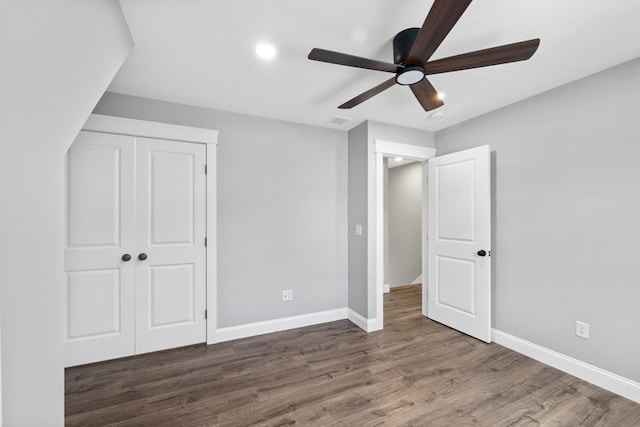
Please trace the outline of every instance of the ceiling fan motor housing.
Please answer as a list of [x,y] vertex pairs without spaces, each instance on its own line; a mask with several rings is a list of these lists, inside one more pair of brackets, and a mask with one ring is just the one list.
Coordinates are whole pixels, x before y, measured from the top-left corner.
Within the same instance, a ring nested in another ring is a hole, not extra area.
[[[405,65],[406,60],[418,34],[420,28],[410,28],[402,31],[395,36],[393,40],[394,59],[394,63],[401,65]],[[413,64],[415,65],[408,65],[398,72],[396,76],[396,82],[401,85],[410,85],[420,82],[424,77],[424,70],[422,66]]]
[[404,30],[400,32],[394,37],[393,41],[393,45],[394,63],[404,65],[406,60],[418,34],[420,28],[410,28]]

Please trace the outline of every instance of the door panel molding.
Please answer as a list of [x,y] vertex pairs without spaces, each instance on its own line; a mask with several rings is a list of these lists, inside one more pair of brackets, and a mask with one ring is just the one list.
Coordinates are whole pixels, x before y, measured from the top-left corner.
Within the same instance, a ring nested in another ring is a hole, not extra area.
[[127,118],[96,114],[92,114],[84,125],[83,130],[113,134],[130,135],[142,137],[188,142],[195,142],[207,144],[206,154],[208,169],[206,177],[206,185],[207,209],[206,218],[207,240],[206,262],[207,317],[207,344],[212,344],[218,342],[216,337],[217,323],[217,243],[217,176],[216,172],[217,158],[217,148],[219,131],[211,129],[191,127]]
[[[129,355],[134,351],[134,322],[133,288],[121,284],[133,281],[133,268],[122,260],[122,255],[130,250],[134,244],[133,187],[122,184],[133,179],[133,138],[128,136],[111,136],[89,132],[80,133],[66,155],[65,216],[65,333],[64,337],[66,366],[98,361],[104,357],[114,358]],[[119,215],[122,210],[130,212],[126,215]]]
[[[134,139],[151,138],[169,141],[206,144],[205,156],[207,167],[205,180],[206,184],[202,191],[206,207],[204,223],[207,245],[204,263],[206,267],[200,274],[204,275],[206,294],[197,296],[208,313],[206,321],[206,342],[210,344],[216,342],[217,317],[216,312],[217,289],[216,276],[216,170],[218,130],[198,128],[109,116],[92,114],[84,125],[81,134],[88,133],[99,139],[106,139],[113,137],[129,139],[121,148],[132,151],[135,146]],[[133,252],[132,242],[124,242],[114,238],[105,239],[100,235],[102,242],[97,246],[90,242],[82,242],[72,235],[65,217],[65,232],[67,247],[65,254],[65,271],[89,271],[107,268],[90,262],[90,256],[83,256],[83,249],[107,250],[110,254],[109,258],[115,260],[113,266],[106,267],[118,269],[122,275],[134,275],[134,265],[137,261],[138,252]],[[80,329],[67,325],[65,340],[70,347],[88,340],[79,334]],[[81,359],[66,356],[66,367],[105,359],[97,353]],[[196,235],[187,242],[183,242],[177,245],[195,246],[205,245],[205,241]],[[114,352],[106,358],[122,357],[121,351],[113,345]],[[67,200],[71,189],[67,183],[64,190]],[[199,309],[193,308],[194,316],[204,315]],[[125,261],[123,257],[125,252],[130,256],[131,261]],[[156,246],[162,246],[167,243],[172,247],[176,242],[164,242]],[[112,224],[133,229],[134,225]],[[79,263],[86,263],[81,269],[74,265]],[[66,207],[68,213],[71,207],[67,201]],[[67,336],[72,329],[74,337]],[[136,339],[132,332],[131,340]],[[121,178],[118,186],[125,180]],[[113,244],[106,241],[115,240]],[[134,166],[131,160],[131,171]],[[98,326],[106,324],[98,322]]]
[[[136,354],[199,343],[206,340],[206,250],[204,243],[206,232],[206,187],[205,182],[206,146],[198,143],[188,143],[136,137],[136,201],[137,211],[136,242],[137,250],[146,254],[147,258],[136,263]],[[178,228],[173,224],[184,224]]]
[[428,246],[428,294],[427,317],[486,342],[491,342],[491,208],[490,147],[486,145],[434,158],[428,162],[428,201],[429,213]]

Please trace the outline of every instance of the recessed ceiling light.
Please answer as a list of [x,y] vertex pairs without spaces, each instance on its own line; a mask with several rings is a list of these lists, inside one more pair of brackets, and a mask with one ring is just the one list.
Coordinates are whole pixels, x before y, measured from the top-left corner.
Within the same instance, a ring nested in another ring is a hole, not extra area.
[[439,99],[444,100],[445,96],[445,93],[443,92],[438,92],[438,94],[437,95]]
[[259,57],[263,59],[273,59],[276,55],[276,50],[274,46],[270,44],[266,43],[261,43],[256,46],[255,51],[258,56]]
[[402,157],[396,157],[393,159],[397,162],[399,162],[403,161],[403,158]]

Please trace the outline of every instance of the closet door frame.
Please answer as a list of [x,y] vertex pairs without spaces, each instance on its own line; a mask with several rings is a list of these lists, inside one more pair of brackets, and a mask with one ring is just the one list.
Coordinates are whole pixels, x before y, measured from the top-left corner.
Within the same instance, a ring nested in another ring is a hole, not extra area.
[[199,143],[206,144],[206,162],[207,166],[206,183],[206,222],[207,236],[206,259],[206,282],[207,338],[207,344],[216,343],[217,315],[217,186],[216,172],[218,135],[218,130],[191,127],[148,121],[96,114],[92,114],[87,121],[82,129],[88,131],[167,140],[190,143]]

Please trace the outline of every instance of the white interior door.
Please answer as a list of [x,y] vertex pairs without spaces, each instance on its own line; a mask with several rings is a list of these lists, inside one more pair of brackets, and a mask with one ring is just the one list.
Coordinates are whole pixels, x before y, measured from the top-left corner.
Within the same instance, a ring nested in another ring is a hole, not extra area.
[[205,309],[206,305],[206,181],[205,177],[206,145],[82,131],[67,154],[67,210],[65,268],[67,281],[66,302],[65,365],[72,366],[206,341]]
[[144,138],[136,138],[136,246],[138,250],[136,256],[136,354],[206,341],[206,322],[205,318],[206,298],[205,260],[206,212],[205,174],[206,148],[203,144],[182,143]]
[[486,342],[491,342],[491,273],[490,246],[491,242],[490,181],[490,156],[489,145],[433,158],[428,160],[428,257],[428,317]]
[[133,137],[89,132],[81,132],[67,154],[66,205],[67,212],[65,261],[66,291],[65,364],[70,366],[130,355],[134,353],[134,261],[123,261],[123,254],[133,255],[134,243],[133,190]]

